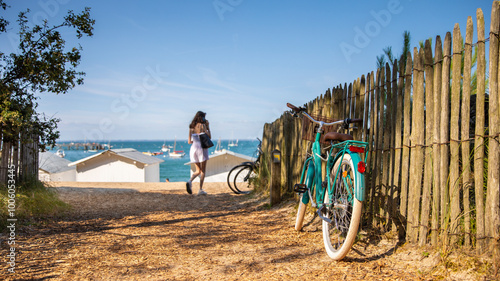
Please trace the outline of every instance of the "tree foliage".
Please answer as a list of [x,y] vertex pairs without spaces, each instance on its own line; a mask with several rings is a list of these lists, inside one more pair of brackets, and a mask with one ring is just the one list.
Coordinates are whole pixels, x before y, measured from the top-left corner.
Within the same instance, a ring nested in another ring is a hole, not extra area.
[[[29,9],[19,13],[17,22],[19,26],[19,45],[17,51],[9,54],[0,51],[0,122],[3,141],[23,141],[20,137],[20,132],[26,132],[39,135],[41,147],[54,144],[59,135],[57,128],[58,119],[47,117],[37,111],[37,99],[39,94],[49,92],[57,94],[65,94],[77,85],[82,84],[85,73],[76,70],[81,60],[81,46],[66,47],[66,42],[61,33],[63,29],[73,30],[78,40],[84,36],[92,36],[94,21],[90,16],[90,8],[86,8],[81,12],[77,14],[69,10],[62,23],[55,25],[49,25],[48,21],[44,20],[42,25],[33,25],[28,21]],[[5,33],[10,23],[0,16],[0,33]],[[0,0],[0,13],[10,8],[4,1]]]

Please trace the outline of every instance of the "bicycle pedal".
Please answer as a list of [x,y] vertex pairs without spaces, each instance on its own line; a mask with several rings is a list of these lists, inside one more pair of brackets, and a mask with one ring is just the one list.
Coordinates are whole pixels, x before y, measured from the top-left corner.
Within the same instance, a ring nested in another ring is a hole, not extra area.
[[294,191],[298,193],[305,193],[307,190],[307,186],[304,184],[295,184],[294,187]]

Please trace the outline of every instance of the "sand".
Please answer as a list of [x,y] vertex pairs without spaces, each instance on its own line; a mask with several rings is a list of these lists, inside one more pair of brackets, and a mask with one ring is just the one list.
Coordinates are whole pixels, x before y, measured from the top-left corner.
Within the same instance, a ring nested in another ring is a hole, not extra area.
[[[293,228],[296,204],[291,200],[270,208],[267,198],[255,195],[237,195],[230,192],[225,183],[206,183],[207,196],[187,195],[184,183],[54,183],[61,199],[72,205],[72,210],[60,216],[38,221],[19,230],[18,238],[19,244],[15,275],[3,275],[7,280],[30,279],[57,280],[312,280],[430,280],[442,277],[460,280],[475,278],[474,272],[469,272],[465,269],[458,273],[450,272],[443,268],[439,252],[428,252],[424,249],[399,244],[394,237],[373,235],[364,233],[344,260],[337,262],[330,260],[324,251],[320,221],[310,214],[306,219],[307,224],[303,232],[296,232]],[[6,256],[6,248],[2,247],[2,257]],[[197,192],[199,184],[195,183],[193,189]]]

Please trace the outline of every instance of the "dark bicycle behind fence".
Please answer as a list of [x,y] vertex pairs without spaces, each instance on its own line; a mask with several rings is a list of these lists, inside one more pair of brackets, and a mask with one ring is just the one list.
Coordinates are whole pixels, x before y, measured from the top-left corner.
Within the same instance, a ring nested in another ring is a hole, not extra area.
[[262,142],[261,140],[257,138],[259,142],[257,149],[257,156],[255,162],[243,162],[232,168],[228,174],[227,181],[228,186],[234,193],[239,194],[246,194],[251,193],[253,180],[256,176],[260,165],[260,158],[262,154],[261,146]]

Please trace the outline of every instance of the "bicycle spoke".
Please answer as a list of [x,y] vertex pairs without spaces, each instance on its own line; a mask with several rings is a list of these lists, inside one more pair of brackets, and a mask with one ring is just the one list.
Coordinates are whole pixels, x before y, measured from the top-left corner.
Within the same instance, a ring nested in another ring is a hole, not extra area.
[[255,162],[245,162],[238,165],[232,168],[228,174],[227,178],[227,182],[228,186],[234,193],[239,194],[246,194],[251,192],[252,186],[251,186],[253,178],[255,177],[255,173],[259,168],[260,158],[262,154],[261,144],[262,144],[261,140],[257,138],[259,142],[257,149],[257,156]]
[[251,191],[252,178],[255,174],[252,167],[251,166],[247,166],[238,171],[234,179],[234,186],[237,191],[241,193],[247,193]]
[[354,188],[353,171],[349,164],[344,164],[339,167],[340,171],[339,179],[335,183],[333,193],[328,200],[329,204],[327,205],[326,212],[327,217],[331,220],[331,224],[328,224],[328,228],[331,244],[334,249],[340,249],[344,243],[350,226],[352,214],[352,201]]

